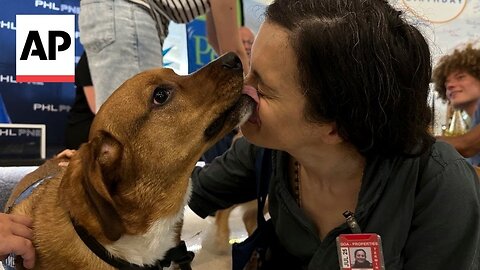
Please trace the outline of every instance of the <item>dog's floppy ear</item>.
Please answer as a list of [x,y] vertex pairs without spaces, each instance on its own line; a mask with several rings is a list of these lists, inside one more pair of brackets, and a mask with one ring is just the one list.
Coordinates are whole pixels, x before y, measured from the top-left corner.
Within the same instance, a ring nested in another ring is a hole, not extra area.
[[101,132],[88,143],[82,146],[79,151],[83,151],[81,162],[81,168],[83,176],[82,184],[87,198],[92,206],[103,231],[105,235],[109,240],[114,241],[118,240],[125,231],[125,228],[120,215],[117,211],[112,196],[115,192],[115,188],[119,180],[118,170],[122,155],[123,149],[122,145],[114,138],[109,134],[105,132]]

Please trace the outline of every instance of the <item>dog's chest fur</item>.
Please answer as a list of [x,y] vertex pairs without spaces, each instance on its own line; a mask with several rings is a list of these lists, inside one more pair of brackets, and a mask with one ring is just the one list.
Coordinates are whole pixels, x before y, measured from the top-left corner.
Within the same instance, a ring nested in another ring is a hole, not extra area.
[[[139,265],[152,264],[158,260],[163,258],[168,250],[177,245],[176,240],[177,233],[176,228],[177,224],[182,221],[184,213],[183,207],[174,217],[161,219],[153,223],[149,230],[144,235],[125,235],[123,236],[113,244],[105,246],[105,247],[113,256],[122,258],[131,263]],[[186,205],[191,193],[191,185],[189,181],[188,187],[184,201],[184,205]]]

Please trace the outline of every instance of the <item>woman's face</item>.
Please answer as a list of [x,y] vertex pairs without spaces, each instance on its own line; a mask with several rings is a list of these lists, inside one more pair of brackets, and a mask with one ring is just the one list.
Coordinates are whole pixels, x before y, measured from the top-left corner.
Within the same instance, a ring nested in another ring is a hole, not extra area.
[[248,121],[242,127],[242,133],[254,144],[265,147],[287,151],[311,140],[315,140],[315,132],[319,125],[307,122],[304,118],[303,112],[306,101],[298,82],[297,60],[289,41],[287,30],[273,23],[265,22],[261,27],[253,45],[251,59],[251,67],[246,79],[245,83],[257,89],[259,94],[258,123]]
[[473,102],[477,102],[480,97],[480,81],[466,72],[458,71],[457,72],[453,72],[448,76],[447,76],[445,84],[447,97],[452,105],[454,107],[458,109],[464,109],[463,106],[467,105]]
[[358,250],[355,254],[355,259],[357,263],[364,263],[366,259],[366,254],[362,250]]

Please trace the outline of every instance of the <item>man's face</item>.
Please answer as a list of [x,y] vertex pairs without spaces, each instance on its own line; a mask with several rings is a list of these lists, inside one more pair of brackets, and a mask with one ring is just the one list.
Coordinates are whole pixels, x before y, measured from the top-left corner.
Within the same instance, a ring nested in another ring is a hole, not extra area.
[[445,84],[446,91],[446,95],[448,99],[454,108],[459,109],[464,109],[468,105],[472,103],[477,103],[480,97],[480,81],[466,72],[461,71],[453,72],[447,76]]
[[251,31],[251,30],[246,27],[241,27],[239,31],[242,42],[248,56],[250,59],[252,45],[254,41],[254,35]]

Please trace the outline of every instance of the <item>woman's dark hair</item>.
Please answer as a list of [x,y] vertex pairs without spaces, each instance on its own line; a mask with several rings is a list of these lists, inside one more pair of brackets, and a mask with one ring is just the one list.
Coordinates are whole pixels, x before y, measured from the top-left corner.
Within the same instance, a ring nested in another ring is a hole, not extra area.
[[366,256],[366,251],[363,249],[356,249],[354,252],[354,256],[356,256],[359,251],[360,253],[360,251],[364,253]]
[[465,72],[469,74],[475,78],[480,81],[480,49],[473,48],[472,44],[468,44],[463,50],[456,49],[452,54],[443,56],[439,61],[435,69],[434,70],[432,79],[435,85],[435,89],[438,93],[440,98],[447,101],[446,93],[446,89],[445,85],[447,77],[454,72]]
[[285,28],[289,33],[290,42],[297,57],[300,83],[307,100],[305,115],[306,119],[313,122],[335,122],[340,136],[351,143],[365,156],[380,154],[387,157],[400,154],[409,155],[417,155],[425,151],[434,139],[429,132],[431,113],[427,100],[431,75],[431,63],[428,45],[420,32],[401,17],[402,13],[394,9],[384,0],[276,0],[266,9],[266,20]]

